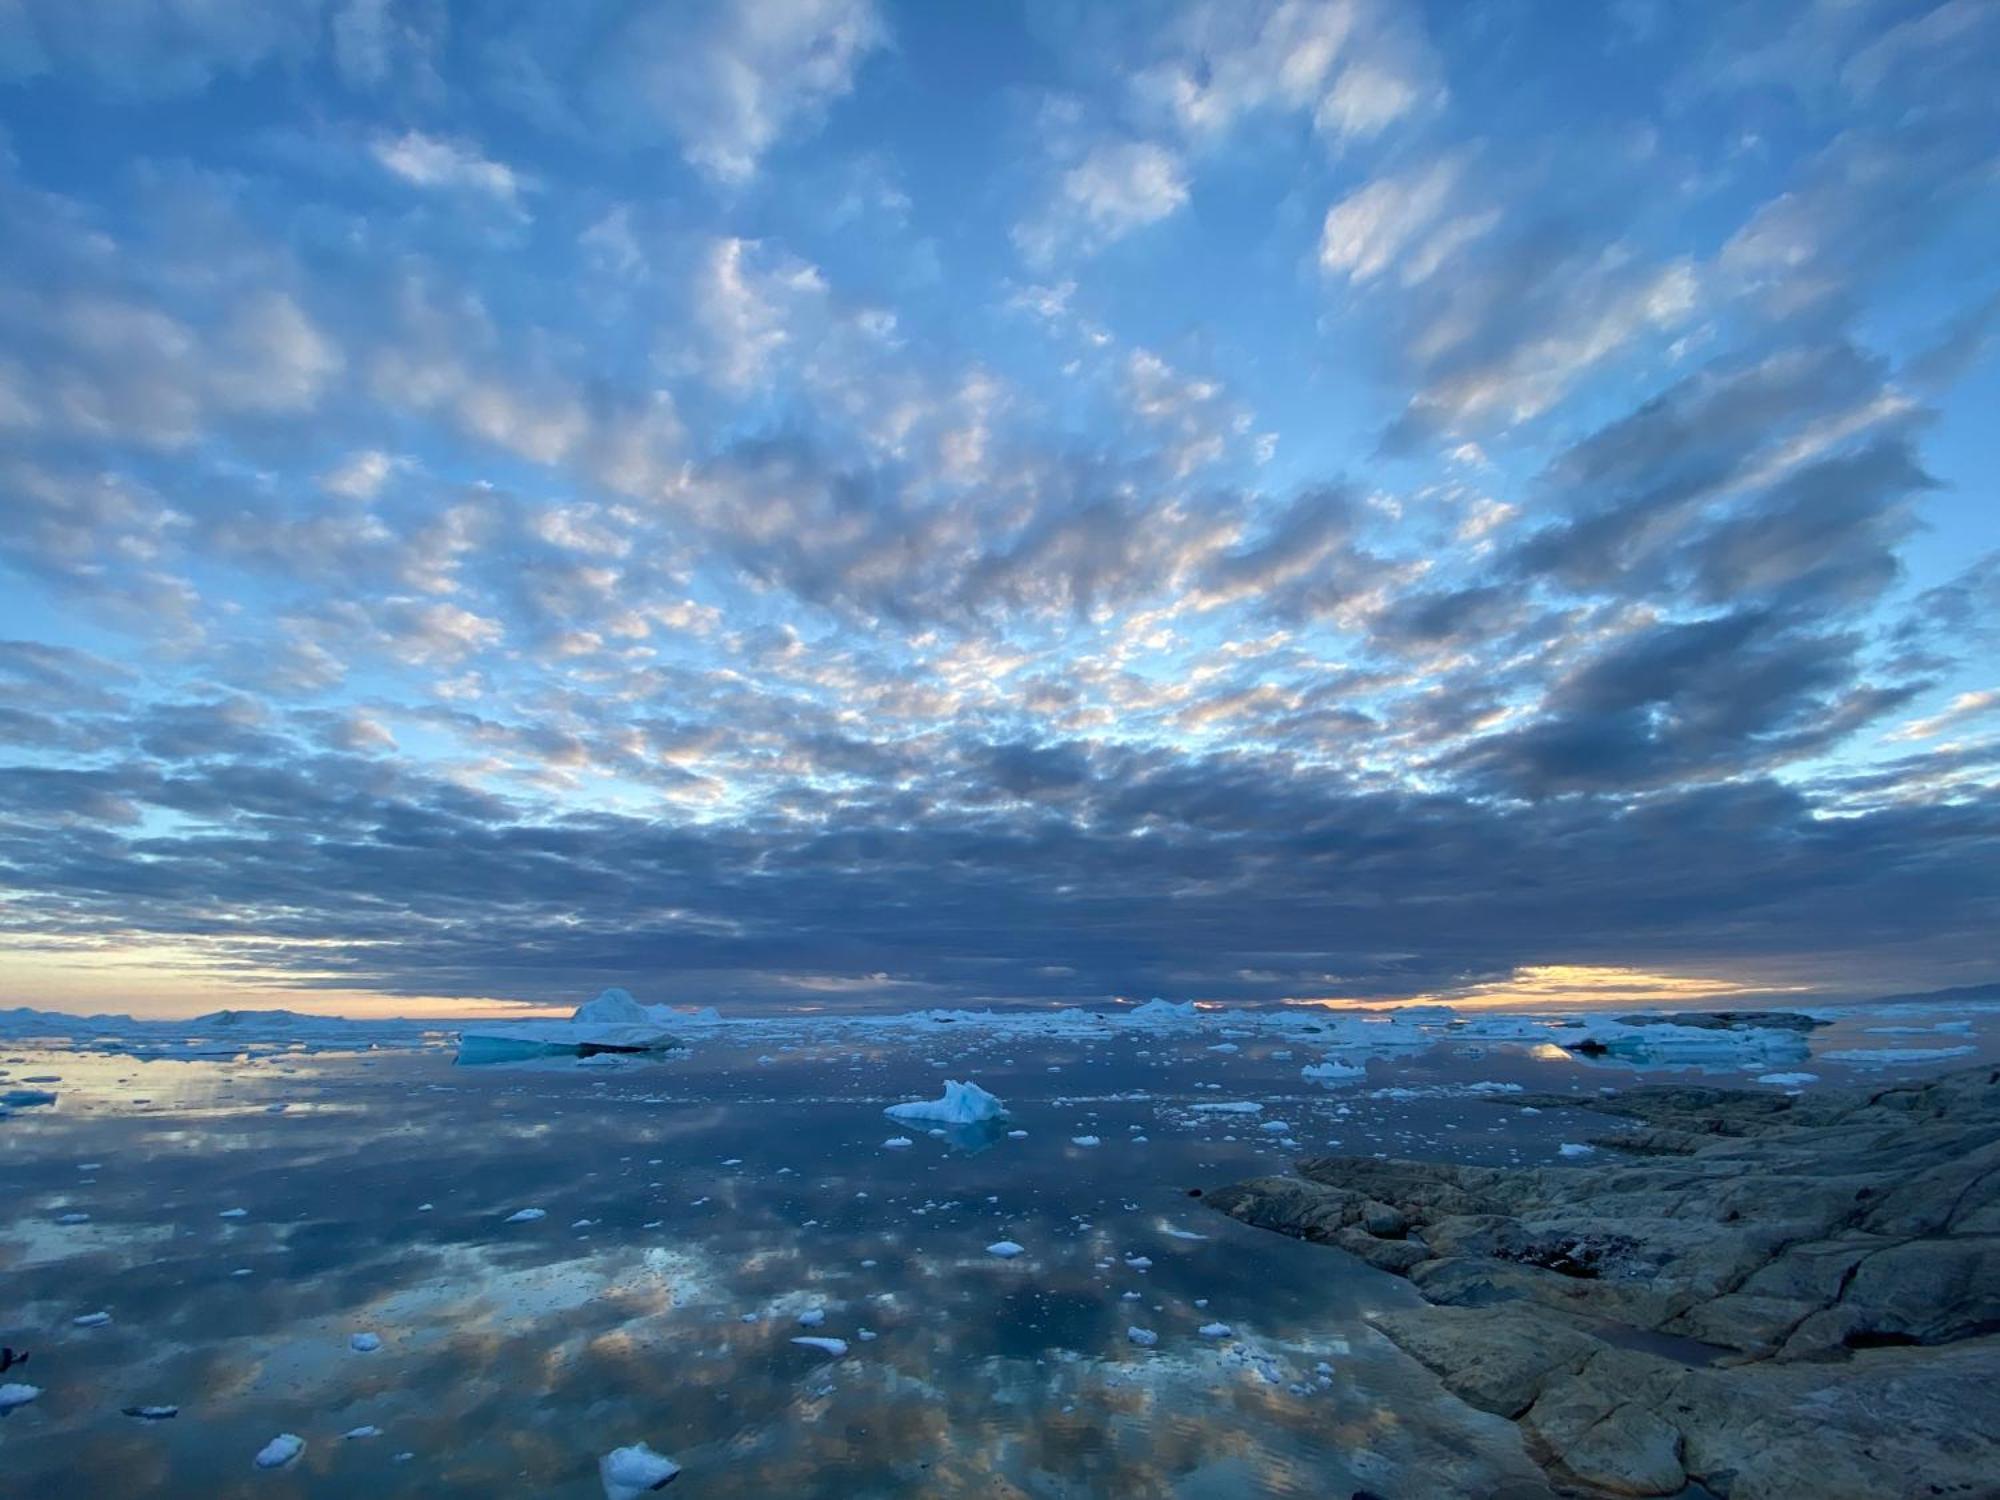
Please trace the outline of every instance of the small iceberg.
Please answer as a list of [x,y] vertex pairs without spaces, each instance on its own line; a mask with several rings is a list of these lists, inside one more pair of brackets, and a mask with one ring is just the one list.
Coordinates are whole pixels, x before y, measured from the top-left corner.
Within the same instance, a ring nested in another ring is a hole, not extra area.
[[1155,1347],[1158,1342],[1158,1335],[1155,1331],[1135,1326],[1128,1326],[1127,1333],[1128,1341],[1137,1346],[1147,1348]]
[[1010,1240],[1001,1240],[986,1246],[986,1254],[1003,1259],[1013,1259],[1024,1253],[1024,1246]]
[[607,1500],[635,1500],[643,1494],[664,1488],[680,1474],[681,1466],[672,1459],[653,1450],[643,1442],[612,1450],[600,1458],[600,1477]]
[[29,1384],[12,1382],[0,1384],[0,1415],[36,1400],[42,1393],[40,1388]]
[[834,1337],[800,1336],[789,1340],[795,1345],[813,1348],[837,1358],[847,1354],[849,1346],[845,1340]]
[[282,1467],[296,1459],[306,1446],[305,1441],[295,1434],[281,1433],[268,1442],[255,1456],[254,1466],[260,1469],[274,1469]]
[[946,1080],[942,1097],[936,1100],[920,1100],[889,1106],[884,1112],[892,1118],[913,1123],[938,1123],[946,1125],[973,1125],[1004,1119],[1007,1112],[999,1099],[975,1083]]

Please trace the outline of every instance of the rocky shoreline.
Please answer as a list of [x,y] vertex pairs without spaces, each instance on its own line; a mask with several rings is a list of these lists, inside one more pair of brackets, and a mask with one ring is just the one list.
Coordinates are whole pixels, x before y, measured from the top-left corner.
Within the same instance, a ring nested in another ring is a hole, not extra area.
[[1294,1175],[1255,1179],[1208,1193],[1211,1205],[1249,1224],[1336,1246],[1409,1279],[1431,1305],[1378,1318],[1377,1327],[1470,1405],[1513,1419],[1558,1492],[1582,1496],[1716,1495],[1733,1500],[1859,1500],[2000,1496],[2000,1069],[1982,1066],[1911,1086],[1800,1095],[1658,1086],[1607,1096],[1510,1096],[1506,1105],[1583,1110],[1609,1117],[1590,1143],[1622,1154],[1588,1166],[1520,1170],[1338,1155],[1301,1160]]

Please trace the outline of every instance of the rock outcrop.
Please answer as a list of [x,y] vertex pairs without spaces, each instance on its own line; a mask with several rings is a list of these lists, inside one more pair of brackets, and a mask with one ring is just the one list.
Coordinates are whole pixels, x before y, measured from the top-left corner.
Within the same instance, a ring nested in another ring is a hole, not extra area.
[[1243,1221],[1339,1247],[1410,1279],[1432,1306],[1379,1318],[1378,1327],[1470,1404],[1514,1419],[1555,1483],[1582,1495],[1677,1495],[1692,1481],[1729,1500],[1858,1500],[1911,1496],[2000,1497],[2000,1069],[1978,1068],[1916,1086],[1795,1096],[1701,1088],[1641,1088],[1610,1097],[1511,1096],[1506,1103],[1597,1110],[1625,1122],[1592,1142],[1641,1156],[1578,1168],[1512,1169],[1339,1156],[1301,1160],[1295,1176],[1264,1178],[1209,1193],[1209,1202]]

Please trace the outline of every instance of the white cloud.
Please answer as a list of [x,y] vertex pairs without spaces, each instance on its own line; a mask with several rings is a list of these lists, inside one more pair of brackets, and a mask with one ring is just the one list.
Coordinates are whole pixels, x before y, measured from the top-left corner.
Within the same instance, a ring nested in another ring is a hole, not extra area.
[[1332,206],[1324,220],[1320,249],[1320,267],[1330,274],[1343,274],[1353,283],[1366,283],[1395,266],[1404,285],[1413,285],[1427,278],[1460,249],[1490,231],[1498,221],[1498,212],[1488,209],[1452,215],[1449,211],[1466,166],[1464,157],[1448,155],[1421,169],[1372,181]]
[[1886,737],[1893,741],[1905,741],[1932,738],[1966,721],[2000,708],[2000,688],[1959,693],[1940,713],[1902,725]]
[[1181,10],[1161,40],[1161,60],[1138,75],[1134,86],[1141,100],[1163,107],[1181,129],[1192,136],[1221,135],[1247,114],[1267,110],[1305,111],[1323,135],[1338,140],[1372,136],[1441,93],[1430,51],[1402,8],[1363,0],[1206,0]]
[[609,63],[584,86],[583,113],[628,140],[642,140],[665,129],[695,168],[722,182],[741,183],[754,175],[761,160],[778,142],[815,122],[833,102],[851,92],[861,62],[888,38],[872,0],[673,0],[638,7],[602,50]]
[[759,242],[730,237],[711,243],[696,283],[693,314],[708,343],[710,357],[704,372],[714,385],[739,393],[750,391],[767,373],[776,355],[792,338],[791,315],[800,298],[818,298],[827,291],[817,267],[766,248]]
[[474,145],[433,136],[410,129],[399,136],[380,136],[372,142],[371,151],[380,166],[404,181],[418,187],[479,193],[511,206],[517,205],[519,193],[530,184],[505,164],[485,157]]
[[396,466],[396,460],[386,452],[370,449],[355,452],[338,466],[320,477],[319,484],[324,491],[345,498],[360,501],[372,500]]
[[1015,241],[1031,259],[1044,262],[1067,244],[1088,253],[1173,214],[1189,200],[1189,187],[1184,163],[1176,152],[1150,141],[1112,141],[1095,145],[1061,175],[1053,199],[1040,216],[1016,228]]

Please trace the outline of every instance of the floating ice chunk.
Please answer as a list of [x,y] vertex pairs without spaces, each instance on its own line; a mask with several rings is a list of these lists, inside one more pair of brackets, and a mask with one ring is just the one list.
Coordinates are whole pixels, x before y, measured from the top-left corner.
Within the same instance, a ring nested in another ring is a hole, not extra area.
[[1292,1128],[1289,1122],[1279,1120],[1263,1121],[1259,1127],[1260,1131],[1276,1135],[1288,1134]]
[[22,1383],[0,1383],[0,1413],[25,1405],[37,1399],[42,1393],[39,1387]]
[[503,1219],[503,1223],[520,1223],[536,1221],[546,1217],[546,1210],[538,1208],[525,1208],[516,1211]]
[[849,1347],[845,1340],[833,1337],[798,1336],[790,1340],[793,1344],[818,1349],[836,1358],[846,1355]]
[[1199,1113],[1230,1114],[1260,1114],[1264,1108],[1263,1104],[1253,1101],[1222,1101],[1192,1105],[1192,1111]]
[[1172,1003],[1156,996],[1119,1018],[1129,1024],[1156,1026],[1190,1025],[1200,1021],[1200,1013],[1194,1002]]
[[914,1142],[911,1138],[903,1136],[897,1136],[886,1139],[883,1143],[883,1147],[887,1149],[901,1149],[913,1147]]
[[874,1341],[878,1336],[875,1331],[866,1328],[857,1329],[857,1337],[863,1341]]
[[1153,1264],[1149,1257],[1139,1255],[1125,1257],[1124,1263],[1130,1268],[1141,1271],[1149,1270]]
[[169,1420],[178,1416],[179,1408],[175,1405],[136,1405],[122,1408],[122,1414],[142,1420],[151,1421]]
[[798,1324],[807,1327],[817,1327],[822,1326],[825,1320],[825,1309],[815,1307],[802,1312],[797,1317]]
[[353,1334],[349,1342],[350,1350],[361,1353],[371,1353],[381,1349],[381,1341],[378,1335],[366,1331]]
[[1232,1054],[1240,1052],[1240,1047],[1236,1043],[1225,1042],[1211,1045],[1205,1050],[1215,1053]]
[[646,1443],[640,1443],[615,1449],[600,1458],[600,1477],[607,1500],[635,1500],[643,1494],[663,1488],[679,1475],[682,1467],[673,1460],[652,1450]]
[[1013,1139],[1023,1139],[1027,1138],[1029,1133],[1024,1129],[1015,1129],[1007,1132],[1008,1138]]
[[1885,1049],[1852,1049],[1820,1053],[1820,1060],[1827,1061],[1869,1064],[1913,1064],[1940,1061],[1972,1053],[1977,1049],[1971,1045],[1937,1048]]
[[247,1217],[249,1211],[239,1207],[219,1212],[218,1217],[225,1219],[241,1219]]
[[884,1112],[891,1117],[906,1122],[935,1122],[951,1125],[976,1124],[1005,1117],[1006,1109],[996,1097],[971,1081],[961,1082],[945,1080],[943,1096],[936,1100],[916,1100],[888,1107]]
[[1358,1064],[1353,1064],[1333,1059],[1329,1059],[1320,1063],[1306,1065],[1301,1070],[1301,1077],[1305,1080],[1327,1085],[1357,1081],[1366,1078],[1366,1068]]
[[72,1318],[73,1326],[87,1328],[103,1326],[111,1322],[111,1314],[107,1311],[99,1311]]
[[1096,1147],[1101,1144],[1100,1138],[1094,1135],[1080,1135],[1071,1138],[1072,1144],[1081,1147]]
[[1175,1239],[1195,1241],[1203,1241],[1211,1238],[1205,1234],[1173,1226],[1169,1226],[1164,1229],[1164,1233]]
[[1231,1337],[1233,1333],[1231,1326],[1221,1322],[1211,1322],[1201,1326],[1198,1331],[1200,1335],[1204,1337],[1218,1339]]
[[1137,1346],[1148,1348],[1156,1346],[1158,1342],[1158,1334],[1154,1331],[1136,1326],[1129,1326],[1127,1330],[1128,1341]]
[[1331,1047],[1377,1051],[1426,1048],[1436,1039],[1408,1021],[1384,1016],[1341,1015],[1327,1018],[1322,1024],[1323,1030],[1314,1040]]
[[54,1222],[60,1225],[75,1225],[89,1222],[91,1216],[87,1213],[79,1211],[71,1211],[57,1216]]
[[306,1446],[305,1441],[295,1434],[281,1433],[268,1442],[255,1456],[254,1466],[261,1469],[274,1469],[282,1467],[296,1459]]
[[372,1424],[366,1424],[345,1431],[342,1435],[345,1440],[354,1440],[370,1438],[381,1435],[382,1429]]
[[1793,1030],[1747,1026],[1705,1027],[1662,1021],[1634,1024],[1628,1020],[1594,1019],[1578,1025],[1557,1028],[1547,1033],[1547,1038],[1570,1052],[1605,1054],[1637,1063],[1708,1062],[1780,1062],[1806,1058],[1810,1048],[1804,1035]]
[[987,1246],[986,1250],[989,1255],[1004,1259],[1012,1259],[1024,1253],[1024,1246],[1010,1240],[1001,1240]]
[[1762,1084],[1789,1087],[1800,1087],[1818,1081],[1818,1075],[1810,1072],[1779,1072],[1759,1076],[1755,1081]]
[[1594,1154],[1595,1148],[1587,1144],[1577,1143],[1562,1143],[1559,1147],[1559,1155],[1568,1158],[1577,1158]]

